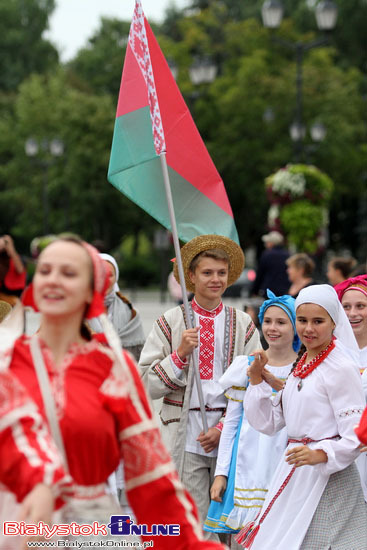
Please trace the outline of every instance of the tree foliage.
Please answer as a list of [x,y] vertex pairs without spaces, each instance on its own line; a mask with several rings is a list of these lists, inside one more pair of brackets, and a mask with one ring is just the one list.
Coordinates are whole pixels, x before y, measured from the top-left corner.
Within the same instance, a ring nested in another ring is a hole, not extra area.
[[[114,119],[115,106],[111,96],[87,94],[70,86],[64,71],[60,71],[51,76],[33,76],[22,84],[15,105],[15,117],[3,122],[8,134],[12,133],[13,139],[6,145],[7,149],[1,152],[10,159],[0,168],[0,184],[2,189],[0,200],[2,210],[6,210],[6,205],[12,205],[8,219],[2,220],[2,232],[6,229],[5,225],[12,219],[9,230],[18,239],[29,239],[42,233],[45,213],[44,198],[45,186],[49,205],[49,226],[52,233],[71,231],[79,234],[88,240],[103,239],[110,248],[120,242],[122,235],[137,233],[150,219],[108,183],[106,178]],[[41,144],[46,139],[59,138],[65,143],[65,155],[55,160],[47,151],[42,151],[34,158],[27,158],[24,149],[25,140],[31,136]]]
[[58,64],[58,54],[56,48],[48,41],[43,38],[43,33],[48,27],[48,19],[55,6],[54,0],[0,0],[0,46],[1,58],[0,91],[14,91],[22,81],[33,72],[43,72]]
[[[106,18],[85,46],[67,66],[59,67],[56,49],[43,38],[55,0],[0,0],[2,71],[0,79],[0,204],[2,208],[1,231],[12,233],[24,246],[43,230],[45,213],[45,188],[50,209],[48,221],[52,232],[71,230],[90,240],[104,239],[109,247],[118,246],[123,236],[132,235],[136,242],[140,233],[152,234],[157,224],[110,185],[106,181],[117,97],[130,23]],[[152,26],[166,57],[174,59],[179,68],[178,83],[227,189],[243,247],[258,243],[266,228],[268,203],[263,183],[266,176],[294,160],[294,150],[288,131],[296,103],[296,64],[293,51],[273,42],[271,33],[260,23],[262,0],[194,0],[190,10],[169,9],[161,27]],[[354,225],[356,207],[366,184],[367,162],[366,111],[363,97],[366,54],[364,33],[367,23],[367,3],[363,0],[337,0],[339,7],[339,22],[329,46],[306,52],[303,65],[303,115],[307,127],[320,119],[328,129],[325,141],[316,147],[307,133],[304,144],[304,161],[316,165],[333,179],[335,186],[331,206],[331,244],[356,249],[360,237]],[[285,0],[285,18],[276,35],[291,42],[314,40],[317,34],[312,4],[309,0]],[[211,84],[193,85],[188,75],[194,57],[212,55],[218,67],[218,76]],[[24,154],[24,142],[32,135],[40,142],[57,137],[62,139],[66,147],[64,157],[55,159],[43,150],[33,161]],[[263,115],[270,110],[274,117],[266,123]],[[349,230],[343,234],[340,230],[340,223]]]

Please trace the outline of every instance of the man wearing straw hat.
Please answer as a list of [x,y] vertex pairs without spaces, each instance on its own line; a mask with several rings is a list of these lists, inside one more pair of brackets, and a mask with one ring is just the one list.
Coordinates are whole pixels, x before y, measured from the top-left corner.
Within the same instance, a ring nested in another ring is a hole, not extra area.
[[[232,307],[224,306],[221,298],[226,288],[237,280],[244,268],[244,256],[241,248],[229,238],[216,235],[203,235],[194,238],[183,246],[181,252],[186,288],[195,294],[189,306],[191,323],[187,322],[184,306],[178,306],[169,310],[155,322],[142,351],[139,364],[146,387],[153,399],[164,398],[160,414],[163,438],[172,455],[182,480],[195,499],[203,522],[206,516],[210,500],[209,491],[214,474],[217,451],[226,407],[226,398],[217,381],[237,355],[248,354],[261,347],[258,333],[249,315]],[[204,434],[197,387],[194,382],[193,363],[197,365],[205,406],[205,412],[209,429]],[[173,272],[179,281],[176,261]]]

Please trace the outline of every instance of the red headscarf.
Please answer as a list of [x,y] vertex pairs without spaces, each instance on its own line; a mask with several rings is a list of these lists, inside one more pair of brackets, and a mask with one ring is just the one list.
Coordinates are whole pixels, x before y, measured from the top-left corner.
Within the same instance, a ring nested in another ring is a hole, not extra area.
[[[104,298],[105,293],[109,285],[109,275],[106,269],[103,261],[100,257],[97,249],[84,241],[78,242],[87,252],[92,261],[93,269],[93,298],[86,312],[85,317],[87,319],[97,317],[103,313],[105,313]],[[33,293],[33,284],[31,283],[25,290],[22,296],[22,301],[25,306],[31,306],[35,311],[39,311],[35,303]]]
[[344,294],[347,290],[357,290],[361,292],[367,297],[367,273],[359,276],[349,278],[333,287],[337,293],[339,300],[341,301]]

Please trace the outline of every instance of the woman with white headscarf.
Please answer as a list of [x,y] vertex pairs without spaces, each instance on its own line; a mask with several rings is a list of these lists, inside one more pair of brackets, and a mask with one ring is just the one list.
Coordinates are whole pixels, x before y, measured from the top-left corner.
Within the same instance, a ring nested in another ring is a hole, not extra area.
[[[139,361],[141,351],[143,347],[145,340],[140,316],[131,303],[121,292],[118,284],[119,276],[119,269],[116,261],[110,254],[101,253],[100,256],[106,263],[110,276],[110,284],[104,300],[108,317],[115,329],[120,339],[121,344],[124,349],[132,354],[137,361]],[[97,318],[89,321],[89,325],[94,332],[99,333],[103,332],[102,327]]]
[[265,352],[256,352],[255,359],[249,370],[250,383],[244,403],[245,413],[250,423],[255,429],[270,435],[286,426],[288,433],[288,444],[284,459],[280,461],[264,504],[256,520],[242,530],[237,539],[244,548],[267,550],[367,550],[367,517],[358,473],[354,461],[359,454],[359,443],[353,428],[358,422],[364,407],[364,397],[358,367],[355,361],[357,346],[350,324],[333,288],[328,285],[314,285],[301,290],[296,302],[296,326],[298,334],[306,350],[296,362],[278,401],[271,401],[271,388],[262,377],[266,356]]

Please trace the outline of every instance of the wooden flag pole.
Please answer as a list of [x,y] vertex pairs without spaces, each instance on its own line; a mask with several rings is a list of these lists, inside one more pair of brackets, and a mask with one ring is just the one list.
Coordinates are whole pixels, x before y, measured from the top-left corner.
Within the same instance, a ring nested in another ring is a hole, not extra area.
[[[188,328],[193,328],[189,307],[181,254],[178,236],[177,227],[172,196],[166,157],[166,153],[162,152],[160,155],[167,201],[171,225],[174,246],[181,288],[182,290],[183,303],[187,321]],[[205,434],[208,430],[208,426],[202,389],[199,372],[196,359],[196,355],[193,351],[191,355],[193,365],[195,381],[199,398],[200,410],[202,418],[203,428]]]

